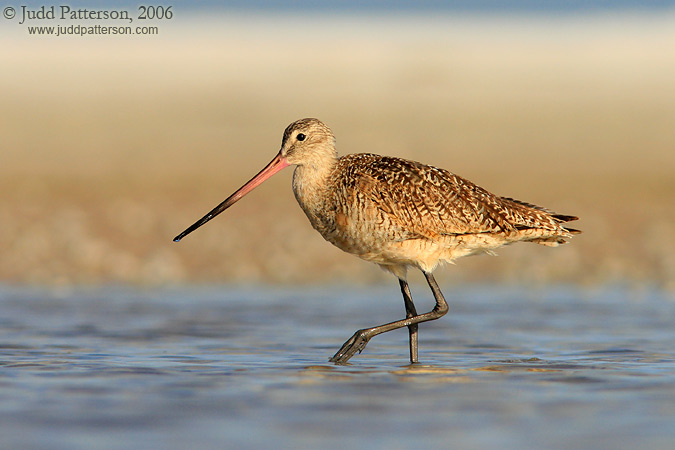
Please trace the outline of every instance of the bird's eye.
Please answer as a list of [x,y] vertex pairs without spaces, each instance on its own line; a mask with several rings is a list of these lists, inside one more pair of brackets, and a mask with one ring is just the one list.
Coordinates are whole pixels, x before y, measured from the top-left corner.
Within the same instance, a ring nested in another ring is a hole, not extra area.
[[299,133],[296,137],[297,140],[300,141],[304,141],[306,137],[306,135],[302,133]]

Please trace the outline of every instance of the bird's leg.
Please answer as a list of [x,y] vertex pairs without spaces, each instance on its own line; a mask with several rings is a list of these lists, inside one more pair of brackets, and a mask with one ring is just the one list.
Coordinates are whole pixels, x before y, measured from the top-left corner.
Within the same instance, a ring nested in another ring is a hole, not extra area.
[[432,274],[431,273],[423,272],[431,289],[436,301],[435,307],[429,312],[379,326],[371,328],[358,330],[341,348],[329,361],[339,364],[344,364],[353,356],[364,349],[369,340],[376,335],[393,330],[440,318],[448,312],[448,306]]
[[[407,281],[399,278],[399,281],[404,300],[406,312],[406,318],[410,318],[418,315],[415,307]],[[408,326],[409,332],[410,356],[410,363],[418,363],[418,324],[412,324]]]

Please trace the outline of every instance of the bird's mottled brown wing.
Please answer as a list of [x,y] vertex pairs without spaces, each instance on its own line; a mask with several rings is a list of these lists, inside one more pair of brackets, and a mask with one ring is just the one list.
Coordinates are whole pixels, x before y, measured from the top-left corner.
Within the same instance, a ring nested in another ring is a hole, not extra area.
[[508,217],[517,218],[517,212],[509,215],[503,200],[467,180],[439,168],[397,158],[366,154],[359,154],[342,157],[340,163],[348,165],[347,178],[354,184],[352,188],[359,190],[359,194],[365,196],[385,214],[390,225],[397,228],[397,235],[404,240],[418,237],[435,238],[441,235],[453,235],[473,233],[483,233],[512,232],[517,231],[517,227]]
[[[506,197],[501,197],[500,200],[503,206],[503,210],[507,220],[515,225],[517,229],[529,228],[533,228],[549,230],[560,230],[563,228],[560,224],[571,221],[578,220],[578,217],[568,215],[558,214],[539,206]],[[565,231],[575,234],[579,233],[577,230],[565,229]]]

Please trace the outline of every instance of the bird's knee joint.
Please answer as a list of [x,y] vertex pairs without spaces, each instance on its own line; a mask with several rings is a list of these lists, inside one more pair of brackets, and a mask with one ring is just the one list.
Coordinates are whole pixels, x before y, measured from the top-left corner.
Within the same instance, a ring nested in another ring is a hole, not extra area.
[[371,329],[361,329],[356,332],[356,335],[361,338],[368,339],[369,339],[370,335]]
[[447,303],[442,303],[444,304],[437,304],[434,308],[434,312],[440,316],[444,315],[449,311],[449,307]]

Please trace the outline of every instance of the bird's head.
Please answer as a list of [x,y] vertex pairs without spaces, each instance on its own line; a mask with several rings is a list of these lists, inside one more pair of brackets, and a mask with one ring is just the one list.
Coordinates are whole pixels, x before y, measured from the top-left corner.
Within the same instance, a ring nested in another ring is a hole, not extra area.
[[323,123],[319,119],[307,118],[292,122],[286,129],[283,135],[282,144],[280,152],[281,157],[290,165],[307,166],[315,168],[320,168],[328,164],[332,164],[337,157],[335,146],[335,138],[331,130]]

